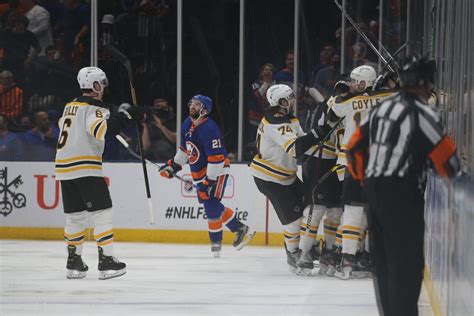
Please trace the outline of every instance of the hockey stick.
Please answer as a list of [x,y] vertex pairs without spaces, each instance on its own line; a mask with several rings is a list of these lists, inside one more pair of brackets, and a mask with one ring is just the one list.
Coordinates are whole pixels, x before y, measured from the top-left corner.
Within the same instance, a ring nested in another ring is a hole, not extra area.
[[[104,48],[111,54],[111,56],[124,66],[128,74],[128,76],[133,105],[138,107],[137,100],[135,90],[133,82],[133,74],[130,60],[127,57],[114,47],[107,44]],[[147,172],[146,165],[143,153],[143,145],[140,133],[139,123],[137,120],[136,126],[138,137],[139,150],[140,158],[141,159],[146,191],[148,206],[150,217],[150,223],[153,224],[155,223],[155,217],[151,198],[151,194],[148,176]]]
[[399,73],[389,64],[392,60],[397,69],[400,69],[400,67],[396,61],[393,58],[386,48],[378,41],[377,41],[380,47],[384,53],[388,56],[389,56],[389,60],[387,61],[383,55],[377,49],[366,35],[359,27],[347,12],[344,7],[340,4],[338,0],[334,0],[335,4],[339,8],[341,12],[351,24],[354,28],[370,47],[384,63],[392,72]]
[[308,236],[310,234],[310,230],[311,226],[310,224],[312,220],[313,213],[313,209],[315,204],[315,199],[314,195],[316,191],[327,178],[333,173],[345,167],[344,165],[336,164],[322,176],[317,180],[312,190],[311,195],[312,200],[308,214],[306,225],[306,232],[304,233],[308,232]]
[[[129,153],[129,154],[138,159],[141,159],[141,156],[134,151],[129,145],[125,139],[120,135],[116,135],[117,140],[124,146]],[[192,180],[182,178],[182,177],[174,173],[174,177],[178,179],[184,183],[187,186],[195,187],[195,186],[192,181]],[[158,164],[153,162],[147,159],[145,159],[146,162],[158,168],[162,167]]]

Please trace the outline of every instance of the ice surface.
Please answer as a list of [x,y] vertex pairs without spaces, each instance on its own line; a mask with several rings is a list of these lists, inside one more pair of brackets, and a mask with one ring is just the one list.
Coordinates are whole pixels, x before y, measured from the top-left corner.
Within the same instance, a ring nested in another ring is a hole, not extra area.
[[[98,280],[96,245],[90,241],[85,244],[83,258],[89,266],[88,277],[80,280],[67,280],[65,268],[67,254],[63,241],[24,241],[0,240],[0,315],[178,315],[326,315],[330,316],[345,315],[378,315],[371,279],[343,281],[317,275],[310,277],[299,277],[289,272],[283,248],[269,247],[247,247],[238,252],[228,245],[224,245],[221,258],[213,258],[207,245],[159,244],[155,243],[115,243],[115,255],[127,264],[128,274],[119,278],[107,280]],[[433,315],[424,289],[419,303],[421,315]]]

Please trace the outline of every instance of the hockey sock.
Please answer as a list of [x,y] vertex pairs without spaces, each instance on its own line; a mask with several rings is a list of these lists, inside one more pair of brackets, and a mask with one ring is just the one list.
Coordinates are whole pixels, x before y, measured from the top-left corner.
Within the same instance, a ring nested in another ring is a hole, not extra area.
[[335,242],[335,246],[338,247],[342,247],[342,224],[340,224],[337,228]]
[[243,225],[237,218],[234,211],[233,210],[229,208],[225,208],[221,216],[222,222],[230,231],[235,232],[237,231],[239,227]]
[[204,207],[208,220],[209,235],[211,242],[217,242],[222,240],[222,219],[221,217],[225,209],[224,205],[214,198],[212,197],[208,200],[203,201]]
[[222,240],[223,231],[221,218],[213,218],[215,219],[208,218],[208,227],[209,235],[211,242],[218,242]]
[[291,223],[284,225],[283,224],[284,232],[284,237],[286,246],[288,250],[288,251],[292,252],[298,249],[299,245],[300,237],[300,232],[301,218],[300,218],[295,221]]
[[365,250],[365,246],[367,230],[367,218],[365,212],[362,215],[361,219],[360,230],[360,234],[358,246],[358,251],[363,251]]
[[363,212],[363,207],[350,205],[344,205],[344,215],[342,219],[342,253],[356,255],[360,234]]
[[[332,208],[327,210],[326,215],[324,219],[324,233],[325,247],[328,249],[332,249],[335,243],[337,231],[340,224],[340,220],[342,213],[342,208]],[[342,240],[339,241],[342,242]]]
[[82,255],[83,245],[85,238],[85,228],[87,217],[87,211],[83,211],[75,213],[66,214],[66,224],[64,232],[64,237],[67,245],[74,245],[76,248],[76,255]]
[[309,251],[315,242],[317,235],[318,230],[318,226],[326,210],[325,206],[318,205],[314,205],[311,214],[309,214],[311,206],[309,204],[304,210],[304,215],[301,222],[299,247],[302,251],[307,252]]
[[94,220],[94,239],[96,240],[97,246],[102,248],[105,256],[113,256],[113,234],[112,213],[112,209],[110,208],[108,209],[100,210],[92,212],[92,216]]

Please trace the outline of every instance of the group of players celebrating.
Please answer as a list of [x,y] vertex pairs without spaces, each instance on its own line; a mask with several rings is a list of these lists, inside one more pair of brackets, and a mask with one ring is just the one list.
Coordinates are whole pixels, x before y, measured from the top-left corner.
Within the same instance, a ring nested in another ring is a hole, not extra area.
[[[257,153],[249,167],[259,191],[270,200],[284,229],[284,237],[287,260],[291,271],[303,276],[311,275],[315,260],[319,259],[319,274],[335,276],[341,279],[362,278],[372,275],[368,252],[367,231],[367,218],[364,212],[366,201],[360,182],[352,178],[347,168],[346,150],[349,142],[357,127],[367,116],[371,109],[386,99],[398,93],[396,80],[391,74],[377,77],[375,69],[367,64],[353,69],[350,75],[350,82],[338,81],[335,86],[336,95],[319,103],[313,125],[304,133],[297,118],[292,114],[296,99],[290,86],[278,84],[271,86],[266,94],[270,108],[260,123],[256,137]],[[324,224],[324,237],[321,242],[317,237],[320,223]],[[302,161],[302,182],[297,175],[297,162]]]
[[[339,81],[335,87],[337,94],[326,100],[313,88],[310,92],[320,100],[313,126],[305,134],[298,119],[292,114],[296,99],[292,90],[288,85],[276,84],[267,89],[266,96],[270,107],[259,125],[256,137],[257,153],[249,167],[259,191],[270,200],[283,227],[287,262],[297,275],[311,275],[315,260],[319,257],[320,273],[345,279],[364,277],[371,273],[366,249],[367,221],[364,212],[365,199],[359,182],[353,179],[347,171],[346,148],[356,128],[374,106],[398,92],[385,86],[391,77],[385,76],[378,85],[374,67],[364,65],[354,69],[350,76],[351,82]],[[78,81],[82,90],[82,96],[67,104],[60,122],[61,132],[56,160],[57,178],[61,181],[64,207],[66,218],[65,238],[68,246],[67,278],[84,278],[89,267],[81,259],[87,215],[91,214],[95,223],[94,235],[98,246],[100,279],[106,279],[123,275],[127,266],[113,257],[112,203],[108,189],[103,180],[102,159],[105,137],[114,135],[133,122],[143,120],[143,113],[136,107],[122,105],[117,113],[111,113],[102,101],[108,82],[105,73],[97,67],[85,67],[78,73]],[[234,247],[239,251],[252,240],[256,231],[238,220],[233,210],[220,203],[227,183],[230,165],[221,132],[213,120],[208,116],[212,109],[212,101],[208,96],[196,95],[188,103],[189,115],[182,125],[180,147],[176,155],[160,168],[160,175],[172,179],[185,163],[189,163],[199,203],[203,204],[207,215],[211,250],[215,257],[219,257],[222,247],[222,233],[224,225],[235,234]],[[324,238],[322,242],[316,239],[320,223],[324,217]],[[302,162],[302,181],[296,176],[299,158]]]

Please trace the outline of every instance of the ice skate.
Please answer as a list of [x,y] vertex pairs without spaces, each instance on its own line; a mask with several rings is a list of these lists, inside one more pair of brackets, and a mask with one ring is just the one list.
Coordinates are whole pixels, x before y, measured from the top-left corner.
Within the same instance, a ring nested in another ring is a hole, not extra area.
[[219,258],[221,255],[222,245],[221,241],[217,241],[219,242],[212,242],[211,245],[211,252],[215,258]]
[[364,271],[367,277],[372,277],[372,275],[374,268],[371,262],[369,252],[368,252],[364,250],[356,253],[357,264],[362,271]]
[[335,274],[336,277],[342,280],[362,278],[366,278],[366,272],[358,266],[357,260],[355,255],[347,254],[343,254],[342,261]]
[[310,253],[311,252],[301,252],[301,254],[298,259],[296,263],[296,269],[295,273],[300,276],[307,276],[311,275],[313,268],[314,270],[314,265],[312,257]]
[[330,250],[325,248],[323,249],[320,262],[320,268],[318,272],[321,275],[326,275],[332,277],[334,276],[337,270],[337,267],[341,260],[341,247],[337,247]]
[[88,269],[88,267],[83,261],[81,257],[81,256],[76,254],[76,247],[73,245],[68,245],[68,256],[66,268],[67,268],[67,278],[70,279],[81,279],[86,277]]
[[104,256],[102,247],[98,247],[99,253],[99,262],[98,266],[99,274],[99,279],[102,280],[118,277],[124,275],[126,272],[126,264],[120,261],[116,258],[112,256]]
[[299,249],[294,250],[296,251],[290,252],[287,248],[285,243],[285,249],[287,257],[287,262],[290,267],[290,271],[294,273],[295,273],[296,269],[297,269],[296,262],[298,261],[300,254],[301,253]]
[[316,244],[318,245],[313,245],[309,251],[309,253],[313,261],[319,261],[320,259],[321,254],[320,243]]
[[256,232],[255,230],[251,229],[246,225],[241,225],[235,233],[235,238],[233,244],[233,246],[237,249],[235,250],[240,250],[250,242],[254,236]]

